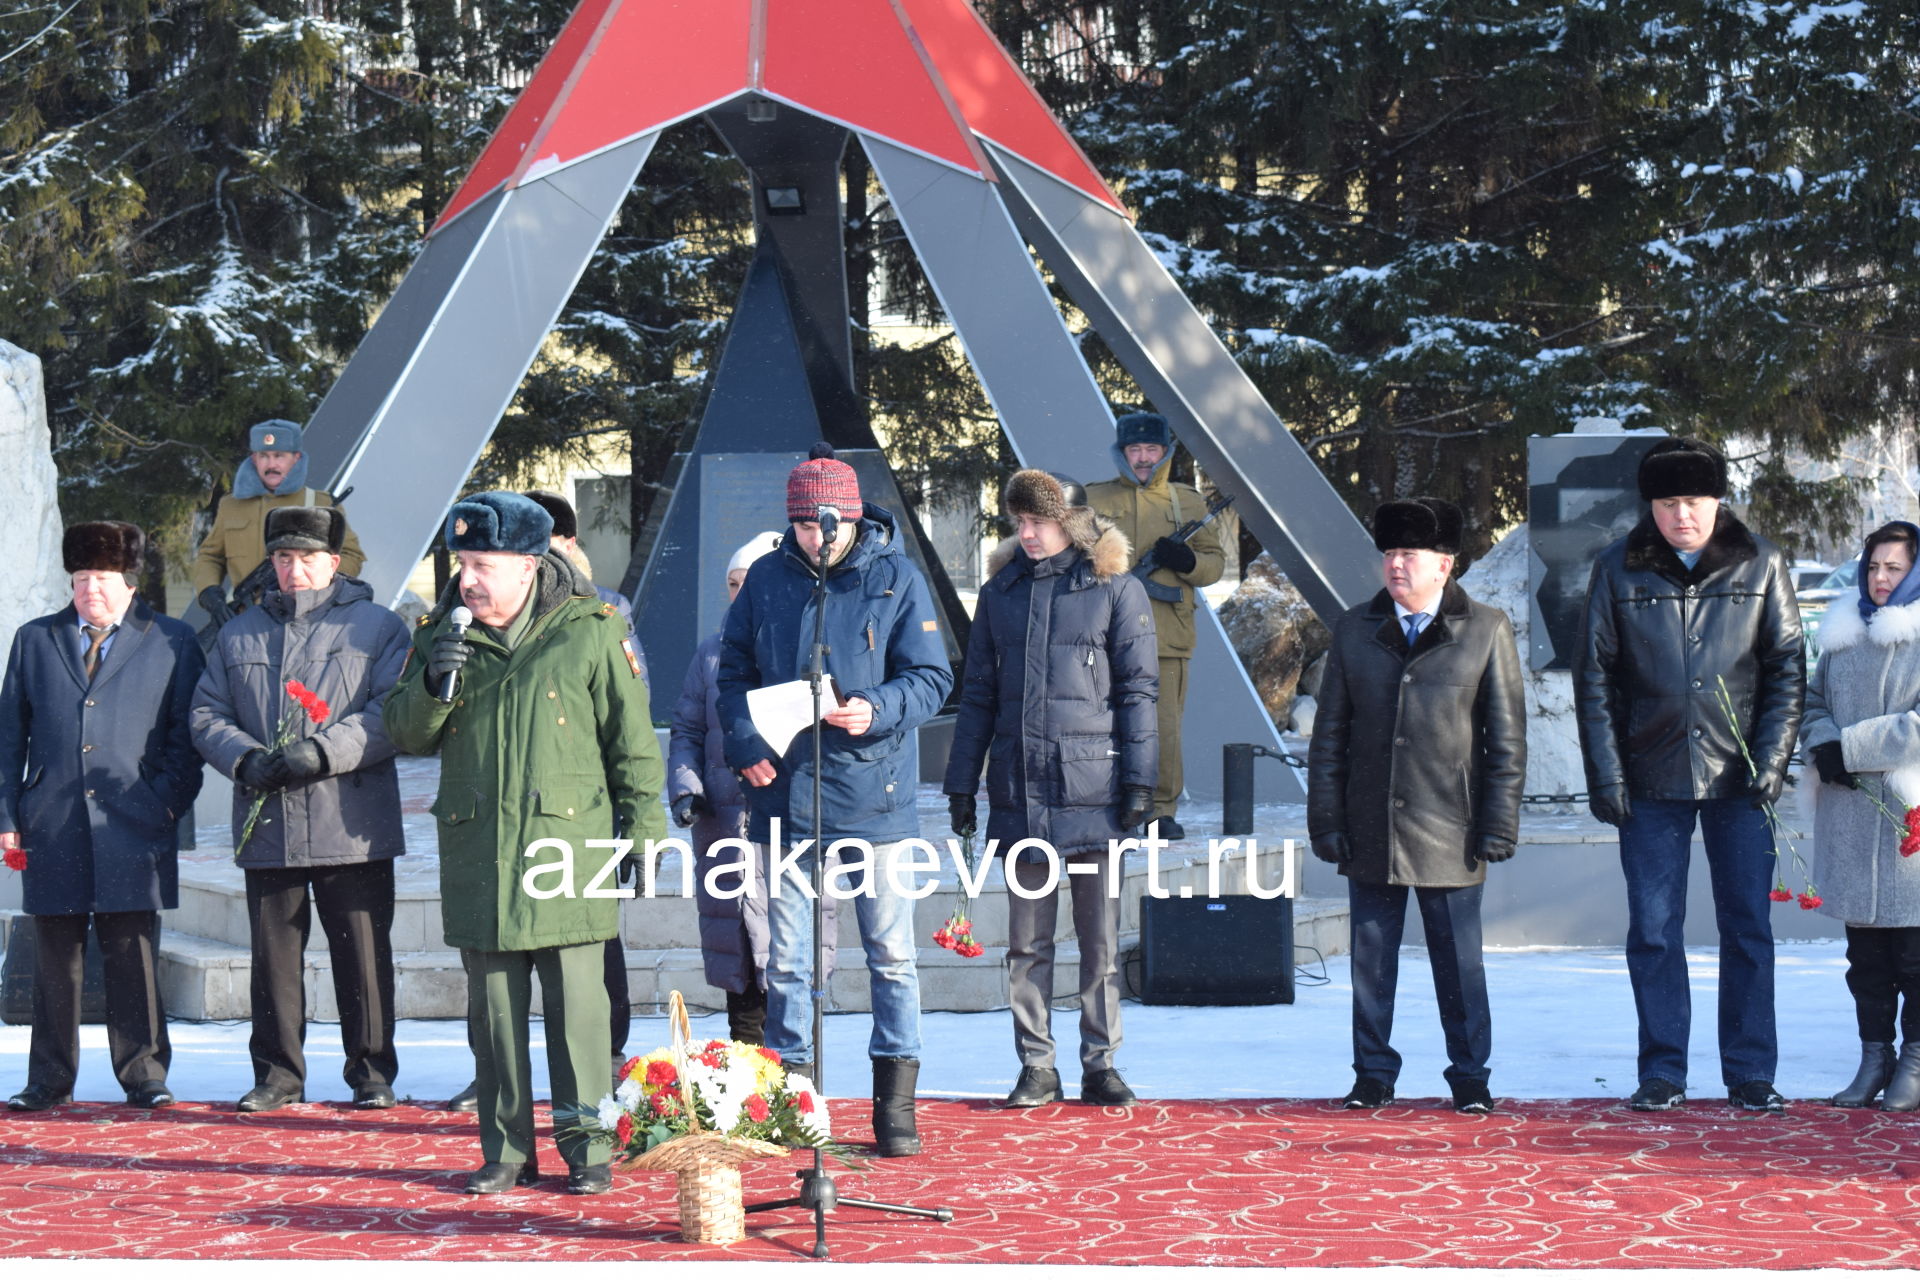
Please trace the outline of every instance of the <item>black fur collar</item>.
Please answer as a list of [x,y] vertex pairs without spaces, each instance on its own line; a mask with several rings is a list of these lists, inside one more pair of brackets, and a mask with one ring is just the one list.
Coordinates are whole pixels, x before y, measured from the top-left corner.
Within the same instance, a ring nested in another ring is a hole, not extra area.
[[1717,514],[1715,530],[1691,571],[1660,533],[1649,514],[1628,534],[1624,562],[1628,571],[1651,571],[1683,584],[1698,584],[1714,573],[1758,556],[1758,547],[1751,533],[1729,509],[1722,505]]

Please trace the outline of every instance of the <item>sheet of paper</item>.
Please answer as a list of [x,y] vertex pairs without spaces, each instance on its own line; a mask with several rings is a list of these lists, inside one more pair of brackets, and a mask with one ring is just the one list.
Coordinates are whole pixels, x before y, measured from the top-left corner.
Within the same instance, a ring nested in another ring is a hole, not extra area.
[[[748,706],[755,728],[779,757],[783,757],[794,737],[813,723],[813,697],[810,682],[802,679],[748,691]],[[836,681],[830,678],[821,698],[822,714],[839,708],[844,702]]]

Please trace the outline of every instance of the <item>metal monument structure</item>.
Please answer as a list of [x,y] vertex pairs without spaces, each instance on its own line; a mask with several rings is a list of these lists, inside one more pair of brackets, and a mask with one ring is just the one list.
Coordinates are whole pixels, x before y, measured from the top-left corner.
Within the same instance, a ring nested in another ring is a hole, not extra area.
[[[757,252],[690,448],[636,600],[650,657],[669,699],[700,632],[718,620],[707,600],[730,548],[780,515],[781,491],[767,492],[752,518],[711,504],[822,436],[861,455],[874,445],[853,391],[838,159],[850,138],[863,147],[1022,464],[1098,481],[1110,472],[1113,417],[1041,275],[1036,254],[1317,612],[1328,620],[1378,589],[1377,561],[1365,532],[1133,227],[1124,208],[966,0],[584,0],[428,236],[420,255],[308,427],[315,472],[336,492],[352,484],[354,518],[377,595],[396,600],[664,129],[704,118],[752,174]],[[1214,615],[1203,609],[1189,695],[1189,776],[1205,794],[1215,777],[1209,757],[1225,741],[1278,745],[1272,725]],[[891,479],[876,451],[861,472],[885,494]],[[683,555],[691,528],[723,544]]]

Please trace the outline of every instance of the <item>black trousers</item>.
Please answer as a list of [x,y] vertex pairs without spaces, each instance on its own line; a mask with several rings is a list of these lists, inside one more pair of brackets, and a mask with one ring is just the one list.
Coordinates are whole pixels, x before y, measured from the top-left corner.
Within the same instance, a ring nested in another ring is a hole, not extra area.
[[[1482,885],[1463,888],[1413,888],[1421,913],[1449,1064],[1444,1074],[1450,1085],[1488,1081],[1491,1044],[1491,1024],[1482,954],[1481,904]],[[1397,1080],[1402,1058],[1390,1046],[1408,887],[1359,883],[1348,879],[1351,906],[1354,1069],[1357,1077],[1371,1078],[1391,1086]]]
[[156,911],[34,916],[37,965],[27,1081],[58,1093],[70,1093],[77,1077],[86,938],[90,920],[102,950],[109,1053],[116,1078],[127,1092],[149,1081],[165,1081],[171,1057],[164,1010],[157,984],[158,912]]
[[1920,1043],[1920,927],[1866,928],[1848,925],[1846,929],[1848,969],[1845,979],[1854,999],[1860,1038],[1867,1042],[1894,1043],[1897,1011],[1900,1036],[1904,1042]]
[[303,1049],[307,1018],[303,955],[310,935],[310,901],[328,941],[345,1058],[344,1077],[348,1086],[391,1085],[397,1073],[391,933],[394,913],[394,879],[391,859],[332,867],[245,869],[252,948],[252,1032],[249,1044],[257,1084],[289,1092],[304,1088],[306,1069]]

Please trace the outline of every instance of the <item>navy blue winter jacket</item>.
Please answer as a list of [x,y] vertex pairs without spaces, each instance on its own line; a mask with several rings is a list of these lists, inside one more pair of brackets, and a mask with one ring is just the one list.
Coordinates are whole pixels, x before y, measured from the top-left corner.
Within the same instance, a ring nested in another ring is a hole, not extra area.
[[[894,516],[868,502],[854,549],[828,572],[825,636],[828,670],[846,696],[863,698],[874,706],[870,730],[856,737],[837,727],[821,726],[823,835],[883,843],[919,835],[915,801],[918,773],[916,729],[938,711],[952,687],[953,676],[929,586],[900,546]],[[725,731],[726,764],[737,771],[767,758],[778,765],[777,777],[768,787],[744,787],[749,807],[749,839],[769,841],[771,817],[780,817],[786,843],[812,833],[812,732],[798,733],[781,760],[755,729],[747,705],[747,691],[803,678],[814,627],[814,575],[789,528],[781,549],[754,562],[723,626],[717,681],[719,719]]]

